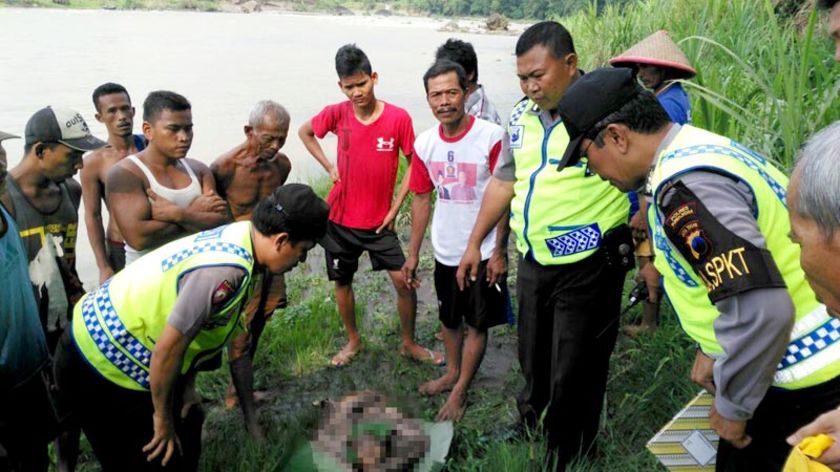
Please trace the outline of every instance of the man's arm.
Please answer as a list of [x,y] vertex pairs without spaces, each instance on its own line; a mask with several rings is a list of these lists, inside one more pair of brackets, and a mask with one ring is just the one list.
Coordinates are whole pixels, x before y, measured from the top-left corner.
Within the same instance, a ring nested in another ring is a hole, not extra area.
[[163,454],[162,465],[166,465],[175,452],[181,453],[181,446],[175,430],[174,407],[174,387],[182,364],[185,351],[192,339],[184,335],[171,325],[167,324],[156,342],[150,365],[150,387],[154,409],[153,420],[154,434],[150,441],[143,448],[143,452],[147,453],[147,460],[151,461]]
[[494,175],[490,179],[483,195],[481,207],[469,239],[468,245],[457,270],[456,277],[459,287],[463,290],[467,283],[476,281],[481,258],[480,247],[482,242],[490,231],[509,210],[514,194],[514,182],[501,180]]
[[180,224],[186,229],[195,232],[216,227],[231,222],[232,218],[227,203],[216,193],[216,182],[213,174],[207,166],[197,160],[189,159],[188,163],[201,179],[202,195],[194,200],[192,204],[186,208]]
[[315,135],[311,120],[307,120],[300,128],[298,134],[300,138],[307,150],[316,160],[329,174],[333,182],[340,182],[340,176],[337,168],[332,164],[324,153]]
[[113,275],[114,271],[108,260],[105,244],[105,231],[101,209],[104,189],[98,178],[101,162],[100,153],[95,152],[86,159],[85,164],[80,173],[83,192],[82,196],[85,209],[85,221],[89,242],[93,251],[99,272],[99,282],[101,283]]
[[291,161],[288,156],[281,152],[278,152],[275,158],[276,161],[275,164],[278,169],[279,177],[280,175],[281,185],[285,184],[291,171],[292,167]]
[[406,157],[408,164],[396,195],[393,200],[391,206],[382,223],[376,230],[377,235],[381,230],[386,228],[393,230],[394,226],[394,222],[407,195],[409,190],[409,185],[412,169],[412,162],[413,160],[411,155],[407,155]]
[[[709,293],[721,315],[714,321],[715,335],[725,354],[714,361],[713,373],[716,395],[713,416],[713,425],[723,437],[741,448],[750,442],[742,428],[761,401],[772,382],[776,367],[786,348],[794,318],[795,310],[786,288],[773,279],[778,270],[769,255],[765,261],[747,258],[754,279],[739,281],[749,288],[730,294]],[[708,172],[693,172],[685,175],[679,179],[725,231],[701,218],[698,223],[710,241],[712,257],[719,252],[737,248],[731,247],[734,240],[744,248],[748,244],[765,251],[766,243],[752,212],[754,197],[747,186],[724,176]],[[663,197],[663,204],[677,192],[671,191]],[[673,243],[686,245],[685,240],[671,237]],[[726,290],[727,286],[724,280],[715,290]]]
[[111,214],[127,244],[138,251],[159,246],[171,240],[183,232],[183,228],[176,224],[152,219],[151,206],[142,179],[124,167],[122,162],[112,167],[108,174],[106,182],[106,194],[109,208],[120,209]]
[[232,158],[229,157],[230,153],[228,153],[219,157],[211,163],[210,170],[214,177],[216,191],[221,198],[226,199],[227,188],[233,177],[235,170],[235,164]]
[[430,216],[432,206],[431,201],[432,191],[415,194],[412,203],[411,218],[411,234],[409,244],[408,256],[402,270],[405,283],[408,289],[415,288],[420,285],[416,277],[416,271],[419,261],[419,257],[420,251]]

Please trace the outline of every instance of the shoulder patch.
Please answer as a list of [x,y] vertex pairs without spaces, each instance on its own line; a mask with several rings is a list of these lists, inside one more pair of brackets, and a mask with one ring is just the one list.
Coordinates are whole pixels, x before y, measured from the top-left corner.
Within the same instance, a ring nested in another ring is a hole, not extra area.
[[515,105],[511,112],[508,124],[510,128],[511,127],[517,124],[522,114],[526,111],[529,100],[526,96],[519,102]]
[[212,305],[216,306],[221,305],[227,302],[236,291],[236,290],[233,286],[228,280],[224,280],[214,289],[211,300]]
[[757,247],[734,233],[720,223],[694,194],[681,182],[676,182],[667,191],[671,198],[666,205],[659,205],[664,218],[662,222],[663,229],[668,239],[692,267],[694,271],[708,288],[709,298],[713,303],[734,295],[758,288],[772,288],[785,287],[784,281],[769,251]]

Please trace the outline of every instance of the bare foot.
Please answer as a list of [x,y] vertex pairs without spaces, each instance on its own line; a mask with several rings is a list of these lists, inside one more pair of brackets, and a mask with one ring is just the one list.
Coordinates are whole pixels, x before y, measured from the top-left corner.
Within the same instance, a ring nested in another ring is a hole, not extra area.
[[657,325],[651,325],[641,324],[639,325],[629,325],[622,327],[622,331],[628,336],[635,337],[647,333],[652,333],[657,329]]
[[444,335],[443,328],[442,328],[436,332],[434,336],[435,339],[439,341],[443,341],[444,339]]
[[348,365],[361,349],[361,342],[358,340],[355,341],[351,340],[342,348],[342,350],[331,359],[332,366],[343,366]]
[[[224,403],[226,409],[230,410],[234,408],[238,403],[238,398],[234,384],[230,384],[226,393]],[[253,395],[255,403],[259,404],[264,402],[270,398],[270,393],[266,391],[254,391]]]
[[423,383],[418,389],[421,394],[430,396],[439,394],[452,389],[456,383],[458,378],[458,372],[453,372],[447,371],[447,373],[440,377],[440,378]]
[[441,366],[445,365],[446,361],[445,357],[443,353],[431,350],[415,343],[407,346],[403,345],[400,349],[400,353],[403,357],[407,357],[422,362],[426,362],[434,365]]
[[449,395],[445,404],[441,408],[436,416],[435,421],[445,421],[449,420],[457,422],[463,418],[466,408],[466,399],[464,394],[453,391]]

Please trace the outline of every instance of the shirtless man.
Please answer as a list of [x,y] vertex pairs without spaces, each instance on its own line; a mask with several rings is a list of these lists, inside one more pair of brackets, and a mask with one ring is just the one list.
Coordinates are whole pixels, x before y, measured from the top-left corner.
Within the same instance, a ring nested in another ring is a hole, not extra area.
[[106,183],[108,208],[120,208],[112,215],[126,243],[126,266],[144,254],[168,242],[191,233],[215,227],[230,221],[227,203],[215,193],[215,181],[208,167],[195,159],[185,159],[194,135],[190,101],[177,93],[166,91],[154,91],[144,100],[143,133],[148,143],[145,149],[118,162],[108,173]]
[[[244,126],[245,141],[219,157],[210,166],[215,178],[219,194],[226,199],[235,221],[250,220],[252,212],[260,200],[269,195],[286,181],[291,169],[291,163],[288,157],[279,151],[286,142],[290,121],[289,115],[284,107],[273,101],[265,100],[258,103],[251,112],[248,124]],[[245,321],[251,325],[249,331],[242,333],[231,342],[228,353],[232,379],[225,398],[227,408],[233,408],[239,398],[248,431],[257,439],[263,436],[256,420],[254,403],[261,393],[254,394],[252,363],[258,341],[266,322],[277,308],[284,308],[286,304],[284,277],[263,271],[255,285],[254,295],[245,308]]]
[[132,135],[135,111],[127,90],[121,85],[113,83],[105,83],[94,90],[92,98],[96,111],[95,119],[105,125],[108,133],[108,145],[91,153],[85,159],[85,164],[80,173],[82,188],[82,195],[85,208],[85,223],[89,239],[96,261],[99,272],[99,283],[103,282],[125,266],[125,244],[113,217],[111,217],[105,230],[102,217],[102,202],[105,197],[105,183],[108,172],[113,166],[124,158],[144,149],[145,143],[142,135]]

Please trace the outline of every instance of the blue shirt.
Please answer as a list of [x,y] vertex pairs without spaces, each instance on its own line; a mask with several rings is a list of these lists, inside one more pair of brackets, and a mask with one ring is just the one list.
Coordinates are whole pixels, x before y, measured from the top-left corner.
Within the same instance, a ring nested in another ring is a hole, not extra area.
[[44,333],[40,322],[28,271],[28,259],[21,240],[17,226],[7,211],[0,204],[0,217],[7,226],[5,233],[0,234],[0,392],[7,392],[24,382],[46,365],[49,360],[49,355]]
[[685,124],[691,122],[691,118],[689,97],[682,87],[680,83],[676,82],[671,85],[658,95],[657,98],[661,105],[669,116],[672,121],[678,124]]

